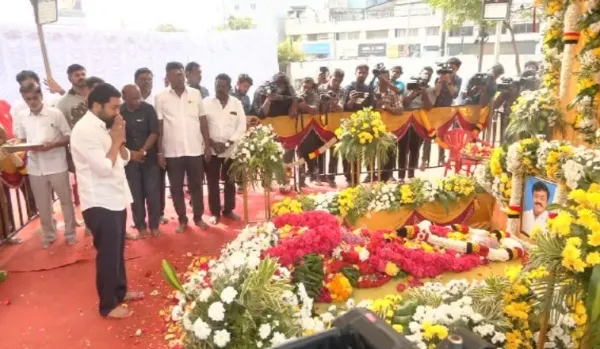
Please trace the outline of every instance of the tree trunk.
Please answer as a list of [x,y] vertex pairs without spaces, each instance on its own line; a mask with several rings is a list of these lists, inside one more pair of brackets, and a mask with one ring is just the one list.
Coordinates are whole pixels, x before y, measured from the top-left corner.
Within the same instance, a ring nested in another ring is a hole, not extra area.
[[511,36],[511,43],[514,55],[515,55],[515,63],[517,74],[520,75],[521,71],[520,58],[513,29],[511,25],[508,21],[504,21],[504,24]]

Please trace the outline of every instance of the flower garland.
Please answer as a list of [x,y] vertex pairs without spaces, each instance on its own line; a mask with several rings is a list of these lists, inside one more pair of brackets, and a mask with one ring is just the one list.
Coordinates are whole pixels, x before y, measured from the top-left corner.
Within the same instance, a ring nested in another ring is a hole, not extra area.
[[564,19],[564,27],[563,38],[564,48],[562,56],[560,75],[559,100],[564,100],[566,96],[572,74],[573,64],[576,54],[576,46],[580,36],[580,31],[578,21],[581,15],[581,11],[579,3],[575,2],[571,2],[566,9]]
[[577,104],[577,112],[573,126],[580,134],[585,141],[590,143],[594,143],[596,139],[595,134],[598,127],[597,122],[598,113],[597,112],[600,90],[600,21],[597,20],[600,13],[600,7],[595,0],[587,1],[588,7],[588,11],[579,19],[579,27],[582,31],[585,44],[580,53],[580,68],[577,87],[577,96],[571,104]]

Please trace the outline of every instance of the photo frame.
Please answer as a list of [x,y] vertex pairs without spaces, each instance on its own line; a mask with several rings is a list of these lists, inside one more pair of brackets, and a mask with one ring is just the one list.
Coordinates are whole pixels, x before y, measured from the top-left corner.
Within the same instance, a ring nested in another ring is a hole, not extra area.
[[532,229],[537,226],[544,228],[550,212],[545,208],[556,201],[558,188],[557,183],[547,179],[534,176],[526,176],[524,181],[522,199],[521,205],[522,209],[519,231],[523,234],[529,237]]

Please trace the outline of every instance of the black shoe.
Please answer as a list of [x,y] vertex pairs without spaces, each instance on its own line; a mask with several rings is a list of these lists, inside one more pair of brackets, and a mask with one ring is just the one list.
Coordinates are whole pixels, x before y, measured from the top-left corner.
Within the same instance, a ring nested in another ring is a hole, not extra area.
[[241,221],[241,217],[235,213],[234,212],[231,212],[227,213],[223,213],[223,217],[227,218],[228,219],[235,221]]

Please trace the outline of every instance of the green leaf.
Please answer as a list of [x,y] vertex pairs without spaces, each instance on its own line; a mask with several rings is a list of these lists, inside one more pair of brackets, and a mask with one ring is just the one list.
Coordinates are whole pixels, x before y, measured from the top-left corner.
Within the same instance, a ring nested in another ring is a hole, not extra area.
[[563,206],[557,203],[554,203],[547,205],[546,210],[549,211],[558,210],[563,208]]
[[600,265],[596,265],[592,270],[588,288],[588,292],[586,302],[587,313],[589,314],[590,318],[590,323],[594,323],[597,321],[600,314]]
[[164,259],[163,259],[161,263],[163,274],[168,284],[173,288],[185,294],[183,287],[177,275],[177,273],[175,269],[169,264],[169,262]]
[[0,283],[1,283],[7,280],[8,276],[8,275],[7,271],[0,271]]

